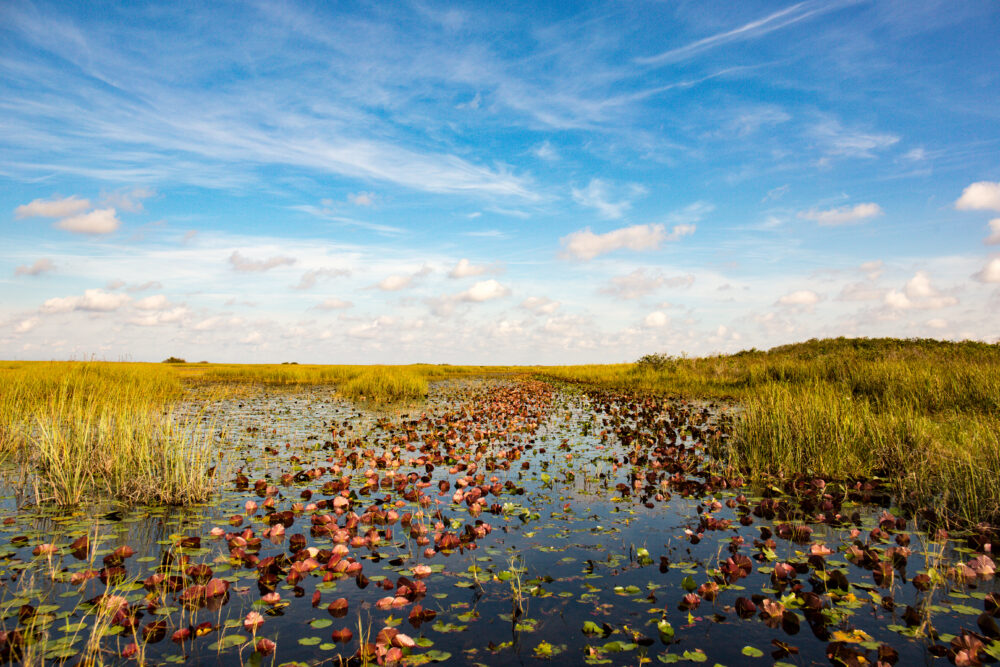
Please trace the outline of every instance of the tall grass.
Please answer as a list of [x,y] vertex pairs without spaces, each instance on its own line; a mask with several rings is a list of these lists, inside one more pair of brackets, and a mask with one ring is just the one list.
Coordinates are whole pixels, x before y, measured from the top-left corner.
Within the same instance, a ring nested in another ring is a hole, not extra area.
[[428,384],[427,379],[414,371],[403,368],[392,368],[379,367],[363,371],[358,375],[340,386],[338,390],[341,395],[356,400],[367,400],[381,403],[422,398],[427,394]]
[[215,487],[210,429],[194,422],[185,422],[175,418],[171,407],[184,393],[177,376],[151,365],[88,363],[10,365],[0,371],[0,451],[5,458],[18,460],[37,501],[69,505],[94,497],[110,497],[128,501],[179,504],[204,500]]
[[753,350],[732,355],[697,358],[648,357],[649,363],[545,369],[548,376],[643,393],[652,392],[730,401],[735,404],[731,437],[715,453],[751,476],[791,477],[805,473],[835,479],[884,478],[903,499],[936,510],[941,518],[963,522],[1000,521],[1000,345],[888,339],[832,339],[780,347],[766,352]]

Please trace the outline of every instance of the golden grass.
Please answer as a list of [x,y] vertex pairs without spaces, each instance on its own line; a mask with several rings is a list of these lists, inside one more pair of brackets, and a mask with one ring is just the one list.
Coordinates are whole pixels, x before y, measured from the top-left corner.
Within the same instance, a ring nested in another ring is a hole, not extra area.
[[94,497],[110,497],[128,501],[180,504],[205,500],[216,486],[209,469],[213,466],[210,427],[176,418],[171,406],[184,395],[177,375],[148,364],[85,363],[7,364],[0,372],[0,452],[6,459],[17,458],[31,474],[25,479],[37,501],[69,505]]

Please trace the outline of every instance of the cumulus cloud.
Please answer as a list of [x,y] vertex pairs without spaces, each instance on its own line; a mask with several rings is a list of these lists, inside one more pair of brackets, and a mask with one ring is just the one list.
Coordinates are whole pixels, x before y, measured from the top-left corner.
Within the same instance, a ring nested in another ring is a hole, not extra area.
[[520,303],[520,307],[526,310],[541,314],[551,314],[557,310],[560,305],[560,302],[552,300],[546,297],[529,297]]
[[147,311],[155,311],[167,309],[171,304],[165,295],[159,294],[146,297],[135,302],[133,305],[136,309]]
[[108,234],[118,229],[121,223],[114,208],[98,209],[85,213],[61,219],[54,225],[58,228],[75,233],[86,234]]
[[903,290],[891,290],[884,296],[884,303],[891,308],[898,310],[918,309],[929,310],[940,309],[957,304],[958,300],[954,297],[941,294],[931,283],[929,274],[924,271],[917,271],[911,279],[905,285]]
[[41,258],[30,265],[20,265],[15,268],[14,275],[18,276],[23,275],[34,276],[54,270],[54,265],[52,261],[46,258]]
[[55,198],[48,200],[37,199],[27,204],[19,206],[14,210],[16,218],[37,217],[60,218],[68,217],[78,214],[89,208],[91,204],[88,199],[80,199],[74,195],[66,198]]
[[101,289],[87,289],[82,296],[74,296],[50,298],[44,302],[41,308],[42,312],[53,313],[76,311],[108,312],[116,310],[132,299],[127,295],[108,292]]
[[448,276],[455,279],[469,277],[483,274],[487,271],[487,267],[482,265],[473,265],[467,258],[462,258],[453,269],[449,272]]
[[461,301],[470,302],[483,302],[504,297],[510,293],[510,290],[494,279],[491,279],[483,281],[477,282],[467,290],[458,294],[456,298]]
[[396,291],[404,289],[408,287],[417,279],[425,276],[429,274],[434,270],[425,265],[419,270],[411,274],[395,274],[387,277],[375,285],[379,289],[385,291]]
[[291,257],[283,256],[276,256],[261,260],[254,260],[244,257],[237,251],[233,251],[229,258],[229,261],[235,271],[242,272],[263,272],[281,266],[296,264],[296,259]]
[[989,221],[988,225],[991,233],[983,240],[984,244],[991,245],[995,245],[1000,244],[1000,217]]
[[332,297],[325,300],[316,306],[317,309],[324,310],[334,310],[350,308],[353,304],[351,302]]
[[777,304],[782,306],[797,307],[807,307],[812,306],[819,302],[822,297],[814,291],[805,289],[791,292],[779,298]]
[[643,321],[644,326],[651,328],[662,328],[668,326],[670,322],[670,318],[662,311],[654,311],[646,316]]
[[973,278],[980,282],[987,283],[1000,283],[1000,257],[992,259],[982,270],[973,275]]
[[942,329],[947,328],[948,324],[947,320],[940,318],[933,318],[925,322],[926,326],[936,329]]
[[855,224],[869,218],[876,217],[883,214],[881,207],[875,203],[860,203],[854,206],[846,206],[825,210],[811,209],[807,211],[799,211],[798,217],[816,222],[822,226],[835,226]]
[[[620,219],[631,206],[631,200],[624,198],[613,201],[613,196],[610,191],[610,186],[603,180],[594,177],[583,189],[572,188],[571,192],[573,200],[582,206],[595,209],[603,217],[611,219]],[[640,186],[633,186],[631,191],[635,194],[641,194],[646,191]]]
[[351,271],[344,269],[313,269],[305,272],[297,285],[293,286],[294,289],[305,290],[313,288],[317,283],[320,278],[327,278],[332,277],[347,276],[351,275]]
[[961,196],[955,203],[955,208],[959,210],[985,210],[1000,211],[1000,182],[981,181],[971,184],[964,189]]
[[560,239],[564,249],[563,256],[586,260],[623,248],[638,252],[658,249],[663,242],[675,241],[683,237],[694,233],[695,225],[682,224],[674,226],[669,234],[663,224],[646,224],[625,227],[602,234],[595,234],[588,228],[570,234]]

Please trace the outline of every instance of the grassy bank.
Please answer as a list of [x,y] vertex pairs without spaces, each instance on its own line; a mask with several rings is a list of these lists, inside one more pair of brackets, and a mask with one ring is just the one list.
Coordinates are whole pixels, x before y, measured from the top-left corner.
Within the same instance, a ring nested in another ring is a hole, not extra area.
[[766,352],[753,350],[732,355],[690,359],[652,356],[634,365],[566,367],[546,370],[553,377],[631,391],[728,400],[735,403],[731,437],[715,452],[726,461],[755,477],[771,476],[788,479],[804,474],[839,480],[882,478],[906,504],[939,510],[940,518],[965,522],[1000,521],[1000,345],[922,340],[870,339],[832,339],[780,347]]

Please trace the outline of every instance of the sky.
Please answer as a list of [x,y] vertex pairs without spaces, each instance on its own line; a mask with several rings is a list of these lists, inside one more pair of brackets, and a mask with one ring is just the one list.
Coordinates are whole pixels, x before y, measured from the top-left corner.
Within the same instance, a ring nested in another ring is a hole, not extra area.
[[562,364],[631,361],[646,353],[705,355],[834,336],[884,336],[999,341],[1000,305],[1000,6],[995,1],[609,2],[580,3],[282,2],[49,3],[6,0],[0,4],[0,358],[159,361],[169,356],[216,362]]

